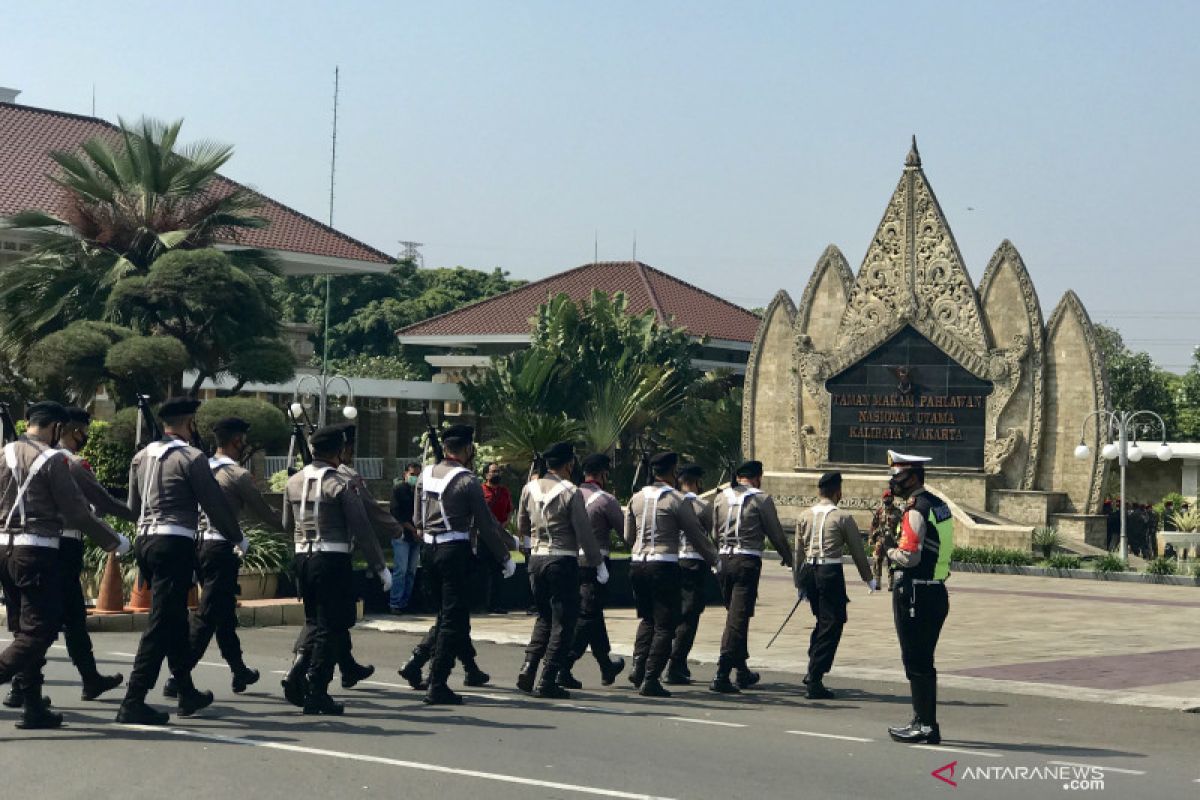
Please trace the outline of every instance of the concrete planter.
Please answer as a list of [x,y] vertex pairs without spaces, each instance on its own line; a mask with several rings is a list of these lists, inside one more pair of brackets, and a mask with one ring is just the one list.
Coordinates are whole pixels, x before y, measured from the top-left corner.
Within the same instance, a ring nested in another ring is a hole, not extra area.
[[266,599],[274,599],[278,596],[279,580],[279,574],[270,574],[266,575],[243,570],[239,571],[238,580],[239,591],[238,599],[242,601]]
[[1200,581],[1189,575],[1151,575],[1135,572],[1121,572],[1103,573],[1088,569],[1058,569],[1041,567],[981,564],[973,563],[951,562],[951,572],[964,572],[990,574],[1023,575],[1029,576],[1108,581],[1185,586],[1200,586]]

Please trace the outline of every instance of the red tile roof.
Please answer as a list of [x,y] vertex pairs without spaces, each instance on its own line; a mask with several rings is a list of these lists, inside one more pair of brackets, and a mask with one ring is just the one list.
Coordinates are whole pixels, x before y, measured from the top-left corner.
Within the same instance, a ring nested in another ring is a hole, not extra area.
[[[0,218],[30,208],[58,214],[63,190],[48,177],[59,168],[48,156],[53,151],[73,151],[89,139],[98,137],[115,141],[120,133],[117,127],[100,119],[8,103],[0,103]],[[391,263],[393,258],[318,221],[260,194],[263,203],[258,213],[269,221],[268,227],[243,232],[237,244],[274,250],[374,263]],[[222,177],[218,187],[231,191],[240,184]]]
[[640,262],[598,262],[559,273],[508,292],[412,325],[397,332],[402,337],[527,334],[537,307],[549,298],[564,292],[577,301],[587,298],[594,289],[610,294],[620,291],[627,295],[629,311],[640,314],[652,309],[660,319],[684,328],[694,335],[750,343],[754,338],[761,320],[749,311]]

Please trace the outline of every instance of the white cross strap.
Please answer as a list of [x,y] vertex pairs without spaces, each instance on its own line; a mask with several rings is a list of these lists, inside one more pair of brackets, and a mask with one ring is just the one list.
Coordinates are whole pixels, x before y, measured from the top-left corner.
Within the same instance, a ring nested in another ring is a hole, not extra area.
[[[728,508],[722,531],[722,541],[728,545],[740,543],[740,526],[744,504],[749,497],[762,492],[754,487],[746,487],[743,492],[739,492],[727,486],[723,491],[723,495],[726,501]],[[729,541],[729,536],[732,531],[733,541]]]
[[315,487],[315,494],[312,513],[313,525],[317,540],[320,541],[319,513],[322,491],[322,484],[326,473],[335,471],[333,467],[328,466],[318,467],[310,463],[302,469],[303,480],[301,489],[300,508],[300,516],[301,530],[307,517],[307,511],[310,485]]
[[539,483],[540,479],[536,479],[529,483],[527,488],[538,509],[539,524],[537,529],[545,536],[546,542],[550,541],[550,533],[545,511],[547,505],[553,500],[562,494],[575,488],[574,484],[566,480],[560,480],[548,492],[543,492]]
[[52,448],[45,449],[36,457],[30,467],[29,474],[22,480],[18,457],[16,450],[18,442],[13,442],[4,446],[4,458],[15,482],[19,482],[19,487],[13,504],[4,522],[4,530],[8,531],[15,513],[19,513],[22,529],[26,523],[24,497],[33,479],[40,470],[54,455],[63,453],[64,451]]
[[[647,486],[642,489],[641,493],[645,502],[639,532],[639,539],[643,544],[643,550],[648,549],[652,552],[655,545],[657,530],[657,506],[661,497],[674,490],[669,486]],[[650,532],[648,543],[646,538],[647,520],[649,520]]]
[[159,477],[161,489],[161,474],[162,462],[170,451],[180,448],[189,447],[187,443],[177,439],[166,441],[156,441],[147,445],[144,451],[151,464],[142,463],[146,476],[142,486],[141,497],[142,502],[139,517],[139,527],[155,524],[157,519],[147,520],[148,498],[149,491],[155,479]]
[[426,498],[431,495],[436,497],[445,532],[452,531],[442,500],[442,496],[452,481],[462,474],[472,474],[466,467],[460,466],[453,467],[446,475],[440,478],[434,476],[433,472],[434,466],[428,466],[423,470],[421,478],[422,493],[420,500],[420,517],[419,524],[425,526],[425,516]]

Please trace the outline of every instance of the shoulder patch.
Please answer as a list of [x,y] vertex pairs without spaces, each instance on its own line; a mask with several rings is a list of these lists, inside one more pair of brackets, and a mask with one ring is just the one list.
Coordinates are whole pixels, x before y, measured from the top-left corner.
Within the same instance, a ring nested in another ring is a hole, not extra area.
[[936,522],[940,523],[951,519],[952,515],[950,507],[945,504],[940,504],[933,507],[931,511]]

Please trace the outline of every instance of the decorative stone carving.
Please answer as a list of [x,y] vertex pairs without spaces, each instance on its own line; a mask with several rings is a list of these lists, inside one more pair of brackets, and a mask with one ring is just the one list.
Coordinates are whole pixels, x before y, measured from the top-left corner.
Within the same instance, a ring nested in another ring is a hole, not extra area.
[[984,460],[984,470],[989,474],[995,474],[999,473],[1003,465],[1013,453],[1021,440],[1021,430],[1016,428],[1010,428],[1004,438],[995,438],[985,442]]
[[985,445],[985,471],[991,474],[998,474],[1005,461],[1013,454],[1020,439],[1020,429],[1012,428],[1006,437],[1000,438],[998,427],[1000,417],[1008,405],[1022,377],[1022,364],[1030,350],[1028,337],[1017,333],[1011,348],[1004,350],[992,350],[989,366],[989,378],[994,384],[993,392],[988,401],[987,412],[987,427],[989,440]]
[[[761,357],[765,348],[776,349],[788,346],[797,311],[788,293],[780,290],[765,312],[748,360],[744,389],[742,429],[743,452],[746,457],[772,462],[785,458],[795,437],[792,431],[799,420],[800,408],[786,361]],[[788,431],[788,437],[783,436],[783,429]]]

